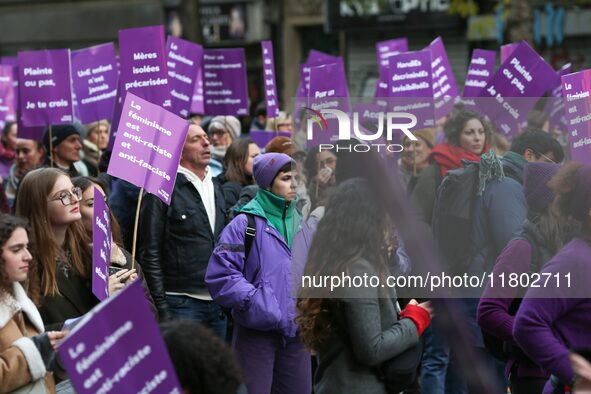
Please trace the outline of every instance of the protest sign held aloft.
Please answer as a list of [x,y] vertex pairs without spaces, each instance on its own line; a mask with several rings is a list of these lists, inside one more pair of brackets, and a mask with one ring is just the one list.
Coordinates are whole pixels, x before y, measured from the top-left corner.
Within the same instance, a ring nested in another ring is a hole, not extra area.
[[172,106],[171,111],[180,116],[188,118],[191,107],[199,70],[201,68],[203,57],[203,46],[171,36],[169,36],[167,42],[167,63]]
[[70,64],[70,49],[59,49],[57,50],[25,51],[18,53],[19,75],[19,95],[21,119],[24,126],[45,126],[53,124],[65,124],[73,122]]
[[182,150],[188,128],[188,122],[174,114],[131,93],[128,93],[123,106],[118,132],[108,170],[109,174],[125,180],[155,195],[168,205],[170,201]]
[[204,50],[203,62],[203,76],[205,109],[206,115],[228,115],[241,116],[248,115],[248,99],[244,48],[232,48],[230,49],[208,49]]
[[116,51],[113,43],[108,43],[74,51],[71,56],[73,87],[77,103],[77,113],[82,123],[89,123],[106,119],[111,120],[113,116],[114,107],[116,99],[118,78],[118,71],[116,61]]
[[112,234],[109,210],[103,195],[95,185],[94,189],[93,212],[93,255],[92,260],[93,264],[92,275],[92,286],[93,294],[101,301],[108,297],[108,283],[109,279],[108,268],[110,264]]

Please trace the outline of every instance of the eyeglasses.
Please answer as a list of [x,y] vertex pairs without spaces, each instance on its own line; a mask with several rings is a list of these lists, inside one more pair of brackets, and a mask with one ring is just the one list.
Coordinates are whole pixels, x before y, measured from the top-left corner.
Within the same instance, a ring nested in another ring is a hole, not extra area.
[[549,163],[558,164],[555,161],[546,155],[542,153],[538,152],[536,153],[541,156],[545,161],[545,162]]
[[[48,202],[57,201],[59,200],[65,206],[71,205],[74,202],[77,202],[81,200],[82,196],[82,192],[81,188],[77,187],[73,187],[71,191],[64,191],[60,192],[59,196],[56,198],[49,200],[48,201]],[[75,196],[77,200],[73,201],[72,199],[73,196]]]
[[221,137],[229,132],[225,131],[227,130],[219,129],[215,129],[211,131],[210,130],[209,135],[213,136],[216,135],[220,137]]

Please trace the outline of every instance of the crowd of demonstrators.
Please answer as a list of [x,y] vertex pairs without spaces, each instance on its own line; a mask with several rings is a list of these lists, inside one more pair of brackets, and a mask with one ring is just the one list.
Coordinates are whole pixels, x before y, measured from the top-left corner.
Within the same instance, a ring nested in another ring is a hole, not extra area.
[[[375,169],[369,161],[379,156],[348,151],[351,141],[336,144],[341,150],[297,149],[293,138],[276,136],[262,149],[243,135],[240,120],[229,115],[203,119],[207,131],[191,121],[182,152],[170,206],[148,192],[144,195],[139,218],[137,266],[130,255],[138,187],[104,174],[108,165],[109,122],[87,124],[85,133],[78,125],[52,126],[52,147],[46,133],[43,146],[33,140],[15,139],[16,158],[3,178],[7,200],[28,224],[9,216],[0,216],[3,274],[0,278],[0,297],[11,302],[0,302],[0,333],[10,327],[11,337],[0,336],[0,358],[10,360],[0,367],[0,380],[15,387],[44,384],[53,388],[53,345],[62,332],[38,336],[43,330],[60,330],[65,320],[82,316],[99,303],[91,289],[93,196],[96,187],[112,209],[113,248],[110,259],[109,295],[114,294],[136,279],[142,280],[152,301],[183,388],[189,392],[368,393],[472,393],[465,376],[454,364],[460,354],[449,346],[430,302],[397,299],[396,288],[362,288],[362,297],[317,297],[301,292],[299,302],[293,286],[299,274],[387,275],[412,272],[413,263],[396,237],[399,230],[364,178]],[[507,153],[499,154],[490,123],[474,110],[458,107],[441,123],[442,133],[434,129],[415,130],[416,142],[405,137],[396,175],[410,200],[417,204],[421,226],[430,226],[445,207],[440,206],[441,185],[469,162],[478,164],[478,193],[470,207],[470,231],[455,241],[471,252],[467,272],[520,273],[573,271],[584,278],[591,253],[591,166],[574,163],[559,166],[566,156],[559,142],[538,123],[545,118],[531,113],[528,126],[514,137]],[[508,383],[513,393],[549,393],[573,384],[582,363],[569,364],[569,351],[578,350],[585,355],[591,344],[585,333],[591,314],[587,299],[569,299],[561,288],[545,298],[535,289],[504,289],[502,294],[489,287],[481,294],[459,300],[468,335],[464,342],[497,376],[490,389],[504,394]],[[252,122],[257,130],[292,131],[290,114],[264,120],[262,112]],[[12,142],[3,135],[1,149],[10,149]],[[31,254],[27,253],[27,225],[31,236]],[[35,357],[42,359],[38,369],[30,371]],[[37,305],[38,317],[26,308]],[[448,241],[435,232],[436,243]],[[231,336],[231,349],[222,343]],[[401,359],[408,369],[400,371]],[[4,307],[19,304],[13,311]]]
[[157,197],[151,194],[146,194],[142,202],[139,222],[138,243],[138,259],[143,271],[161,320],[167,320],[173,318],[182,318],[200,321],[212,328],[223,339],[226,333],[226,317],[221,308],[214,302],[205,285],[204,279],[209,259],[214,249],[216,240],[226,224],[226,205],[222,189],[217,179],[212,177],[209,165],[211,158],[211,147],[207,135],[200,126],[192,124],[189,127],[183,148],[170,204],[166,205]]
[[[565,286],[556,285],[545,289],[532,287],[527,292],[516,315],[513,328],[513,337],[525,354],[547,373],[552,376],[546,383],[543,394],[566,391],[566,386],[573,387],[575,383],[575,374],[569,360],[570,350],[591,350],[591,341],[588,328],[591,323],[591,299],[580,297],[581,289],[570,289]],[[591,279],[589,264],[591,253],[591,166],[573,162],[563,166],[548,184],[556,195],[554,205],[560,215],[578,225],[578,229],[573,238],[559,250],[542,269],[542,273],[563,275],[568,273],[577,278],[577,283],[587,286]]]
[[311,393],[311,360],[299,338],[295,317],[295,300],[292,293],[290,277],[293,246],[307,248],[311,241],[310,231],[295,208],[296,195],[292,159],[287,155],[279,153],[266,153],[255,158],[253,173],[259,188],[254,199],[238,210],[238,214],[223,231],[207,267],[205,281],[215,302],[231,311],[234,322],[232,344],[235,355],[245,375],[248,391],[254,393]]
[[[420,214],[425,223],[430,224],[436,201],[438,188],[448,171],[463,167],[462,159],[474,162],[479,162],[482,155],[488,152],[491,134],[487,123],[479,113],[470,109],[458,108],[450,115],[443,125],[446,142],[438,144],[432,149],[429,155],[429,165],[423,168],[413,186],[409,184],[412,189],[411,198],[416,204]],[[462,392],[464,384],[456,378],[456,371],[450,367],[450,348],[435,326],[428,329],[425,335],[425,351],[422,363],[421,374],[421,386],[425,394],[445,392],[444,390]]]

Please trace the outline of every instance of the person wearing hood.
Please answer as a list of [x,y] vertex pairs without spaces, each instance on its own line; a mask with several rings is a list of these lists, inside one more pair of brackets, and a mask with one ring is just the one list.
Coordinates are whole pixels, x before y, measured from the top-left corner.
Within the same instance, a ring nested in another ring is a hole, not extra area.
[[293,169],[294,162],[288,155],[279,153],[267,153],[255,157],[253,174],[259,189],[254,199],[238,210],[238,214],[223,231],[208,264],[205,281],[214,301],[220,305],[231,310],[234,321],[232,347],[247,380],[248,392],[255,393],[281,392],[287,394],[311,393],[311,358],[299,338],[296,317],[295,299],[291,289],[292,253],[311,244],[311,232],[295,207],[297,201]]
[[[504,248],[497,260],[492,273],[494,278],[510,277],[510,275],[539,272],[547,261],[556,254],[563,245],[568,227],[563,219],[558,216],[550,207],[555,195],[547,185],[550,179],[559,171],[560,165],[552,163],[528,163],[524,169],[524,192],[528,208],[528,216],[521,233]],[[514,341],[512,333],[515,316],[526,289],[515,287],[494,287],[494,281],[493,286],[489,283],[484,291],[478,307],[477,320],[482,330],[498,340],[494,342],[503,341],[503,346],[498,346],[498,350],[503,352],[502,357],[507,360],[505,375],[510,380],[511,392],[515,394],[541,393],[549,375],[527,357]]]
[[207,130],[211,144],[211,160],[210,167],[212,170],[212,176],[218,176],[222,171],[222,165],[227,149],[233,142],[241,137],[241,125],[239,120],[233,116],[215,116],[209,123]]

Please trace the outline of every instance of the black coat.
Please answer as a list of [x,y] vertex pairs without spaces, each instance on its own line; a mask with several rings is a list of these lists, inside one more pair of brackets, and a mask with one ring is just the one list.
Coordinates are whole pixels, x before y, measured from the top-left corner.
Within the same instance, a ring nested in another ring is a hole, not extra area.
[[178,174],[173,192],[170,206],[165,205],[157,196],[145,194],[141,208],[138,241],[138,261],[141,266],[161,319],[168,319],[170,315],[165,292],[192,293],[207,292],[204,282],[204,277],[209,259],[215,246],[215,242],[226,223],[226,207],[222,190],[217,180],[213,179],[214,185],[216,216],[215,231],[212,233],[205,207],[198,192],[184,174]]
[[67,277],[62,270],[58,269],[56,275],[57,283],[60,294],[55,296],[48,296],[42,297],[39,311],[47,331],[57,330],[61,330],[65,320],[80,317],[89,311],[100,302],[93,294],[91,279],[82,278],[71,270]]

